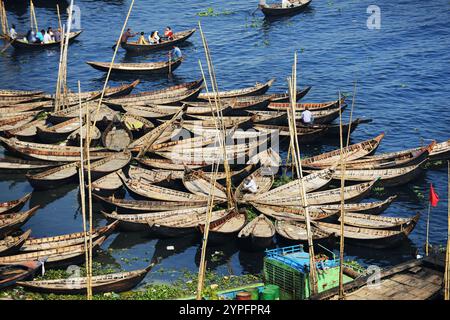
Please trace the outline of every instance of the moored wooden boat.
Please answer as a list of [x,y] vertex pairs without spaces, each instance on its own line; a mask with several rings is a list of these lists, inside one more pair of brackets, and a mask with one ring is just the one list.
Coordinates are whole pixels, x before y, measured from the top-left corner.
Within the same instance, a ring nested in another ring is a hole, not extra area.
[[163,40],[159,43],[153,44],[137,44],[137,42],[133,42],[121,43],[121,47],[127,51],[131,53],[145,53],[153,51],[171,47],[171,46],[179,44],[185,41],[193,35],[196,30],[194,27],[194,29],[173,33],[173,40]]
[[2,240],[0,240],[0,256],[10,255],[11,254],[16,253],[25,242],[30,235],[32,230],[28,230],[19,236],[13,237],[7,237]]
[[99,195],[109,195],[115,192],[120,189],[123,185],[122,181],[119,176],[118,173],[121,171],[119,170],[110,173],[92,182],[92,191]]
[[[129,163],[131,159],[131,152],[126,151],[122,152],[116,153],[108,157],[98,160],[94,162],[90,165],[91,176],[95,179],[100,178],[100,177],[110,173],[121,169]],[[87,170],[86,166],[84,170]]]
[[[110,292],[114,292],[116,293],[130,290],[137,286],[152,268],[154,265],[153,263],[143,269],[132,271],[109,274],[94,276],[91,279],[92,294],[96,294]],[[17,284],[23,287],[27,290],[43,293],[62,294],[83,294],[87,291],[88,282],[87,277],[72,277],[65,279],[42,280],[36,281],[20,281]]]
[[115,151],[122,151],[127,148],[129,144],[133,141],[133,136],[131,132],[128,128],[126,124],[121,121],[112,121],[108,126],[102,134],[102,140],[103,146],[110,150]]
[[[290,101],[290,96],[288,92],[284,92],[286,93],[271,93],[266,95],[270,98],[271,103],[285,103]],[[304,97],[310,90],[312,86],[308,86],[302,89],[297,89],[296,95],[297,101],[298,101]]]
[[68,120],[60,123],[53,126],[45,127],[46,126],[37,127],[36,130],[37,135],[40,141],[44,143],[55,143],[60,142],[65,140],[69,135],[80,127],[80,122],[79,118],[72,118]]
[[[180,58],[173,61],[156,62],[148,63],[114,63],[111,70],[111,73],[122,74],[168,74],[170,70],[172,72],[180,66],[184,58]],[[95,69],[104,72],[108,72],[110,66],[110,62],[100,62],[88,61],[86,63]]]
[[[72,264],[77,264],[84,261],[85,247],[83,242],[83,244],[46,250],[42,250],[33,252],[28,252],[10,256],[0,257],[0,264],[15,264],[24,262],[32,260],[45,260],[45,266],[48,268],[52,268],[63,267]],[[104,241],[105,237],[101,237],[92,242],[93,253]]]
[[288,7],[282,7],[281,3],[272,4],[263,6],[260,6],[261,11],[263,12],[265,16],[269,18],[271,17],[275,17],[293,15],[301,12],[304,11],[311,2],[311,0],[303,0],[296,3],[295,3]]
[[[304,222],[289,220],[276,220],[275,223],[275,228],[278,235],[287,240],[297,242],[303,243],[307,243],[308,241],[306,226]],[[312,225],[311,226],[312,239],[314,243],[320,243],[329,242],[333,241],[335,237],[333,233],[327,232],[316,227]]]
[[0,265],[0,290],[14,285],[19,281],[28,279],[33,277],[37,270],[42,266],[42,262],[38,261],[32,261],[32,260],[10,265]]
[[[78,232],[69,234],[54,236],[39,238],[34,238],[26,239],[23,245],[20,249],[21,252],[32,252],[37,251],[54,249],[71,246],[82,244],[84,243],[85,235],[89,238],[89,231],[87,232]],[[94,229],[92,233],[92,239],[94,242],[97,238],[103,237],[107,238],[115,229],[118,223],[114,222],[106,226]]]
[[[233,240],[240,231],[245,225],[247,221],[247,218],[245,213],[240,212],[235,209],[231,209],[227,215],[210,223],[209,231],[208,236],[208,245],[218,245],[223,244],[229,241]],[[204,233],[205,225],[207,224],[200,224],[199,228],[202,233]]]
[[[276,205],[267,205],[254,202],[250,202],[252,206],[265,215],[275,219],[276,220],[284,220],[301,221],[305,221],[305,208]],[[330,210],[324,209],[320,207],[308,207],[310,217],[312,221],[326,219],[331,217],[338,213],[338,209]]]
[[[304,102],[306,103],[297,103],[295,107],[296,107],[296,111],[304,111],[307,107],[310,112],[329,109],[334,109],[345,104],[346,97],[341,97],[340,103],[338,98],[338,100],[316,103]],[[268,105],[268,109],[285,111],[286,110],[291,109],[291,103],[287,101],[283,103],[274,102],[273,101]]]
[[235,191],[235,198],[239,201],[249,201],[253,199],[270,190],[273,184],[274,180],[274,174],[269,169],[264,167],[260,167],[251,174],[249,178],[253,179],[257,186],[257,191],[254,193],[244,191],[245,178],[238,186]]
[[[80,128],[79,128],[71,133],[67,138],[68,144],[72,145],[73,146],[79,146],[80,144],[80,138],[82,138],[84,143],[82,144],[86,144],[87,130],[87,126],[86,124],[81,127],[81,131]],[[89,130],[90,130],[91,141],[90,142],[90,147],[94,147],[97,146],[101,138],[101,132],[97,126],[98,125],[95,126],[91,125]],[[108,120],[105,121],[108,122]]]
[[[297,127],[297,136],[299,143],[304,144],[310,144],[320,140],[323,136],[327,134],[328,128],[322,128],[314,129],[316,128]],[[256,123],[254,126],[255,129],[262,132],[274,132],[278,134],[282,137],[290,137],[289,127],[283,126],[272,125],[260,124]]]
[[[393,195],[395,196],[391,196],[385,200],[381,201],[368,202],[354,203],[344,203],[344,210],[347,212],[352,212],[356,213],[376,215],[380,214],[386,210],[390,205],[398,196]],[[340,210],[341,206],[340,204],[322,204],[314,206],[310,206],[310,208],[321,208],[327,210]]]
[[26,113],[14,115],[8,118],[6,118],[0,119],[0,132],[13,130],[23,126],[31,122],[35,119],[37,112],[26,112]]
[[[39,207],[40,206],[36,206],[26,211],[17,213],[12,213],[4,214],[0,215],[0,238],[1,238],[16,230],[26,223],[36,212]],[[0,263],[1,265],[1,260]]]
[[14,137],[16,137],[23,141],[30,141],[34,139],[37,133],[37,128],[45,126],[46,120],[34,120],[14,129],[8,130],[7,129],[4,133],[7,138]]
[[271,220],[263,215],[259,215],[247,224],[238,234],[238,238],[244,241],[246,245],[252,248],[258,249],[265,248],[269,247],[272,243],[275,232],[275,228]]
[[29,182],[33,188],[38,190],[54,188],[73,181],[76,176],[78,172],[79,162],[71,162],[73,163],[66,164],[35,174],[27,174],[26,176]]
[[205,175],[200,171],[192,171],[188,172],[185,172],[182,181],[187,190],[194,194],[207,197],[214,194],[214,198],[226,200],[227,198],[227,193],[225,188],[216,181],[214,181]]
[[[412,217],[406,218],[385,216],[381,216],[375,215],[346,212],[344,215],[344,224],[349,226],[365,228],[372,229],[389,229],[402,230],[415,221],[417,222],[420,217],[419,213]],[[342,220],[340,216],[339,221]]]
[[276,79],[272,79],[264,83],[256,83],[254,86],[240,89],[236,89],[227,91],[221,91],[217,93],[212,92],[200,94],[197,98],[203,100],[207,100],[210,98],[214,99],[217,95],[221,98],[230,98],[246,96],[254,96],[261,95],[267,92],[267,90],[271,87],[275,80]]
[[43,91],[37,90],[24,90],[4,89],[0,89],[0,99],[2,99],[8,97],[19,97],[38,96],[42,95],[46,92]]
[[21,209],[24,205],[31,197],[31,193],[29,193],[19,199],[8,201],[0,203],[0,215],[2,214],[6,214],[14,212],[16,212]]
[[[344,225],[344,236],[346,241],[353,244],[373,248],[380,249],[392,247],[398,245],[403,240],[412,232],[416,225],[420,216],[415,216],[415,218],[401,230],[395,230],[373,229]],[[336,234],[336,236],[340,236],[340,225],[331,223],[319,222],[311,222],[317,227],[323,230],[323,231]]]

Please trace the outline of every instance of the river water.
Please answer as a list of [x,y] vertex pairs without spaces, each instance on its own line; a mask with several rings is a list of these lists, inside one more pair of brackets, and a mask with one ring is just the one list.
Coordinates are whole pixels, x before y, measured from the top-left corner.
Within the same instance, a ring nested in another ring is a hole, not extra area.
[[[300,85],[311,85],[312,89],[303,101],[319,102],[336,99],[339,91],[351,95],[354,83],[358,81],[354,116],[374,119],[372,123],[360,126],[352,135],[352,143],[376,136],[383,131],[386,135],[378,152],[395,151],[449,138],[448,127],[450,116],[447,109],[450,96],[448,64],[450,60],[450,39],[449,35],[450,7],[448,0],[427,1],[314,1],[305,13],[268,22],[257,8],[257,1],[152,1],[136,0],[128,25],[134,30],[148,32],[170,25],[176,31],[194,28],[200,20],[208,41],[217,75],[219,88],[224,89],[248,86],[276,77],[276,81],[271,91],[287,91],[286,78],[290,73],[295,49],[299,53],[298,78]],[[429,184],[433,183],[441,199],[437,207],[432,209],[430,239],[432,243],[445,243],[447,231],[447,171],[445,167],[431,170],[405,187],[388,190],[375,198],[383,199],[392,194],[398,194],[398,198],[384,214],[394,216],[410,216],[418,212],[423,213],[422,218],[408,241],[398,248],[390,250],[373,250],[346,247],[348,259],[356,259],[364,264],[391,265],[410,258],[418,249],[422,254],[425,237]],[[113,53],[111,47],[118,37],[131,1],[78,0],[83,34],[69,47],[68,80],[74,91],[79,79],[83,90],[101,89],[105,76],[84,63],[89,60],[109,61]],[[119,265],[128,270],[142,268],[151,258],[162,257],[161,261],[145,281],[173,279],[183,268],[195,272],[198,268],[200,245],[199,238],[162,240],[154,239],[143,233],[122,233],[114,233],[102,246],[98,261]],[[19,52],[10,48],[0,58],[0,88],[41,89],[51,92],[55,90],[59,51]],[[41,209],[23,228],[31,228],[35,237],[63,234],[82,230],[77,185],[68,185],[58,189],[34,193],[29,206],[40,205]],[[242,250],[233,242],[224,247],[210,248],[209,255],[219,252],[207,263],[209,268],[223,274],[236,274],[262,272],[263,254]],[[171,84],[200,79],[198,59],[204,60],[203,49],[198,31],[182,49],[187,60],[175,72],[175,77],[144,78],[136,90],[141,91],[158,89]],[[0,173],[0,201],[18,198],[33,190],[23,175]],[[40,28],[58,25],[55,3],[60,2],[65,20],[65,1],[35,1],[37,19]],[[9,23],[15,23],[19,34],[29,29],[29,8],[25,1],[7,1]],[[167,51],[141,56],[128,56],[120,49],[116,61],[131,62],[166,60]],[[368,29],[368,5],[378,5],[381,14],[380,29]],[[96,203],[94,220],[97,226],[106,222],[98,212],[102,208]],[[335,143],[313,150],[306,148],[305,152],[327,151],[337,147]],[[115,85],[134,80],[113,78],[109,84]],[[198,16],[210,6],[217,15]]]

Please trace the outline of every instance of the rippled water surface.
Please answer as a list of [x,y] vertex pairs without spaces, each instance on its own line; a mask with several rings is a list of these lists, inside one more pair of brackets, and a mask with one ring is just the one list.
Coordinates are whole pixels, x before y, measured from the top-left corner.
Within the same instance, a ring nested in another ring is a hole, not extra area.
[[[201,20],[211,51],[220,89],[248,86],[275,77],[276,81],[271,91],[286,91],[286,78],[290,73],[295,49],[299,54],[299,85],[311,85],[312,89],[304,101],[325,101],[336,99],[339,91],[349,94],[353,92],[353,82],[358,81],[354,116],[374,119],[372,123],[360,126],[351,137],[353,143],[386,133],[378,152],[393,151],[417,146],[433,139],[440,141],[448,139],[450,88],[449,84],[450,40],[448,24],[450,20],[450,5],[447,0],[425,1],[313,1],[310,8],[302,14],[267,22],[259,11],[255,11],[258,1],[151,1],[137,0],[128,24],[136,31],[150,32],[171,25],[175,31],[190,29]],[[409,216],[418,211],[424,213],[421,220],[407,242],[393,250],[372,250],[347,247],[347,256],[368,264],[390,265],[409,258],[417,249],[422,250],[425,239],[428,188],[432,181],[441,199],[438,206],[432,210],[430,239],[434,243],[445,243],[447,228],[447,170],[443,168],[431,170],[406,187],[386,191],[376,198],[383,199],[394,192],[400,196],[385,213],[394,216]],[[70,47],[68,68],[70,85],[75,91],[77,79],[81,81],[83,91],[102,88],[104,75],[85,64],[87,60],[109,61],[113,53],[111,47],[119,35],[131,1],[79,0],[83,33]],[[156,270],[197,270],[200,253],[199,238],[162,240],[154,239],[143,233],[116,233],[106,240],[97,259],[109,263],[117,263],[127,269],[143,268],[148,258],[163,257]],[[0,58],[0,88],[55,90],[59,51],[18,52],[10,48]],[[32,229],[35,237],[53,235],[79,231],[81,227],[77,185],[69,185],[59,189],[33,193],[30,206],[38,204],[43,208],[23,227]],[[205,60],[198,31],[182,49],[187,59],[175,72],[175,77],[144,78],[136,90],[153,90],[170,84],[200,79],[198,59]],[[220,250],[222,254],[208,262],[208,267],[224,274],[231,273],[261,272],[263,254],[240,250],[233,242],[224,247],[210,249],[210,254]],[[0,200],[15,199],[32,190],[25,177],[21,175],[2,173],[0,177]],[[29,8],[20,1],[8,1],[8,20],[16,24],[18,32],[25,32],[29,26]],[[58,25],[54,3],[64,1],[35,1],[39,28]],[[366,8],[373,3],[381,8],[381,30],[368,30]],[[143,56],[128,56],[120,49],[116,61],[156,61],[166,59],[167,51]],[[169,280],[176,272],[151,273],[145,280],[158,278]],[[197,13],[205,11],[209,6],[222,15],[199,17]],[[98,212],[101,208],[96,204],[95,223],[101,226],[106,222]],[[112,78],[111,86],[133,80]],[[336,145],[323,145],[322,150],[336,149]],[[175,251],[166,250],[173,244]]]

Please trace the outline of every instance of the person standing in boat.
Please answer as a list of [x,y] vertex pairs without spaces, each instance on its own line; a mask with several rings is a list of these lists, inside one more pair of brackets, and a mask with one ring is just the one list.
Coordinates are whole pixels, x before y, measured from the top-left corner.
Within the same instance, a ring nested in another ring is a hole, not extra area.
[[313,124],[314,119],[311,110],[310,112],[308,107],[305,107],[305,109],[301,114],[300,119],[301,123],[307,126],[309,126]]
[[128,28],[125,33],[122,34],[121,40],[121,44],[125,44],[127,43],[129,38],[132,38],[138,34],[139,33],[134,33],[134,34],[132,33],[130,28]]
[[182,53],[180,49],[176,46],[173,46],[173,48],[169,53],[169,57],[171,61],[175,61],[181,58],[182,57]]
[[250,177],[248,177],[244,180],[243,189],[241,189],[245,192],[250,193],[256,193],[258,189],[258,187],[255,181],[251,175]]
[[9,37],[12,39],[16,39],[17,35],[17,33],[15,29],[15,25],[13,23],[9,31]]
[[137,43],[139,45],[146,45],[148,44],[146,40],[145,39],[145,33],[143,32],[141,32],[140,36]]

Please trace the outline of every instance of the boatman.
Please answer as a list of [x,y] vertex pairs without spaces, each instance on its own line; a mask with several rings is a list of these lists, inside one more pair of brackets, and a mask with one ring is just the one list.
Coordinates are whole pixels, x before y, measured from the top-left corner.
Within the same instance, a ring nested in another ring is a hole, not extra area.
[[182,53],[181,51],[177,46],[173,46],[173,51],[172,49],[169,53],[170,60],[173,61],[177,60],[182,57]]
[[308,107],[305,107],[305,109],[302,113],[300,119],[301,123],[307,126],[309,126],[313,124],[313,116],[311,112],[312,111],[309,111]]
[[244,192],[252,193],[256,193],[258,189],[258,187],[255,181],[251,175],[250,177],[248,177],[244,180],[243,189]]
[[121,40],[121,44],[126,44],[129,38],[131,38],[137,35],[139,33],[134,33],[134,34],[132,33],[130,28],[128,28],[126,32],[122,35]]
[[13,23],[10,29],[9,34],[9,35],[11,39],[15,39],[17,37],[17,33],[15,29],[15,25]]

